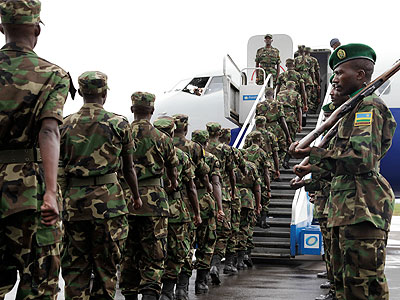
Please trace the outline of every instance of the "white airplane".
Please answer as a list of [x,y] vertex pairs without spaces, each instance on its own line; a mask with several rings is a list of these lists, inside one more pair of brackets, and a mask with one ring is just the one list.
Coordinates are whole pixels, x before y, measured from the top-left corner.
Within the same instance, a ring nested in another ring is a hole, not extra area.
[[[240,137],[246,134],[246,127],[250,132],[253,124],[255,105],[264,95],[264,87],[270,83],[270,76],[265,82],[264,86],[255,84],[255,56],[257,49],[264,46],[264,37],[260,35],[249,38],[247,50],[247,67],[242,69],[238,68],[229,55],[225,56],[222,70],[189,78],[178,83],[175,87],[157,99],[154,118],[162,116],[183,113],[189,116],[189,139],[191,131],[198,129],[205,129],[207,122],[214,121],[218,122],[224,127],[231,128],[232,138],[231,143],[235,146],[240,146]],[[270,206],[271,228],[264,232],[255,230],[255,236],[258,241],[252,255],[257,257],[293,257],[297,255],[308,254],[319,255],[323,253],[322,238],[318,225],[314,225],[312,204],[308,201],[308,195],[303,188],[293,191],[288,188],[288,181],[292,175],[290,170],[281,170],[282,182],[272,183],[272,197]],[[381,172],[390,183],[397,197],[400,197],[400,182],[398,172],[400,168],[400,158],[395,154],[400,153],[400,130],[397,130],[390,150],[381,162]],[[400,77],[397,73],[389,82],[375,92],[385,100],[400,127]],[[315,49],[311,54],[319,60],[322,83],[321,87],[322,95],[325,95],[324,104],[330,101],[329,92],[330,88],[328,80],[332,73],[328,66],[328,59],[331,52],[329,49]],[[288,35],[273,35],[273,46],[280,50],[281,62],[281,69],[285,70],[285,63],[286,59],[293,56],[293,41]],[[378,76],[391,67],[395,61],[385,60],[384,55],[377,53],[378,58],[374,74]],[[308,129],[322,122],[322,115],[308,116],[312,119]]]

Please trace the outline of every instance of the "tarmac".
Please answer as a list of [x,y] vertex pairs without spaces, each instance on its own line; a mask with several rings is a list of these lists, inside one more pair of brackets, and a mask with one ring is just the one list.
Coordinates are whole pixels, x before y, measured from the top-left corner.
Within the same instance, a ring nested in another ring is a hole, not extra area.
[[[327,280],[317,278],[316,273],[324,271],[325,266],[320,256],[299,256],[293,259],[280,260],[256,261],[255,266],[251,269],[239,271],[240,274],[231,276],[221,274],[222,282],[220,286],[210,286],[210,290],[208,294],[200,295],[194,295],[194,289],[195,271],[191,278],[189,291],[190,299],[200,300],[205,299],[231,300],[254,299],[314,299],[318,296],[327,292],[318,286]],[[386,264],[385,271],[389,286],[391,300],[400,300],[400,215],[392,218],[391,231],[389,235]],[[64,296],[63,290],[64,282],[60,277],[60,286],[61,290],[58,299],[63,300]],[[15,286],[13,291],[8,294],[5,299],[10,300],[15,298],[16,290]],[[115,299],[124,299],[119,290],[118,291]]]

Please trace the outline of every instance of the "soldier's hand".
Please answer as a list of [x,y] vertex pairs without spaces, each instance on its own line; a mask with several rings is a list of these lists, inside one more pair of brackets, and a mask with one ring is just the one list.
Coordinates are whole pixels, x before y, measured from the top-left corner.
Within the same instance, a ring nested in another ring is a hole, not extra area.
[[310,155],[311,149],[311,147],[307,147],[303,149],[297,149],[297,147],[299,143],[297,140],[296,142],[292,143],[289,148],[289,154],[293,157],[297,159],[300,159]]
[[177,180],[172,181],[174,182],[170,182],[169,188],[170,188],[175,191],[178,187],[178,183]]
[[308,110],[308,106],[304,106],[303,109],[303,113],[307,112]]
[[202,222],[202,220],[200,216],[201,215],[198,215],[196,216],[195,214],[194,219],[194,223],[197,228]]
[[55,224],[59,219],[59,213],[57,199],[57,194],[49,191],[46,191],[43,198],[43,203],[40,209],[41,209],[41,223],[47,226],[50,226]]
[[298,133],[301,133],[302,129],[302,126],[299,126],[298,131]]
[[280,171],[278,170],[276,170],[275,173],[274,177],[275,181],[277,179],[279,179],[280,175]]
[[140,197],[135,199],[133,199],[134,205],[134,209],[138,209],[142,207],[142,201]]
[[217,216],[217,220],[220,222],[223,222],[225,218],[225,214],[224,214],[223,210],[218,210]]
[[303,178],[303,177],[311,172],[311,166],[312,165],[308,164],[304,166],[302,165],[298,165],[294,166],[293,170],[295,174],[301,178]]
[[299,178],[293,178],[290,182],[290,187],[293,189],[298,189],[304,186],[305,185],[305,181],[301,179],[300,178],[297,182],[297,180],[295,180]]
[[256,209],[255,207],[255,213],[258,217],[260,215],[262,207],[260,203]]
[[290,136],[289,136],[287,140],[288,144],[292,144],[293,142]]
[[208,193],[212,193],[213,191],[213,187],[211,183],[209,183],[207,187],[207,191]]
[[[271,191],[269,191],[267,192],[267,196],[270,200],[272,197]],[[261,205],[260,204],[260,206],[261,206]]]

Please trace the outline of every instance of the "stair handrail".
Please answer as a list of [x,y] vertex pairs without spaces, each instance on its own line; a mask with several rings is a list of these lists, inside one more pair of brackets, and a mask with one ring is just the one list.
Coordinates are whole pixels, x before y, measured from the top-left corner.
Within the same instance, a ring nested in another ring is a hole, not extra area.
[[[259,93],[243,124],[240,131],[236,138],[234,144],[233,142],[233,147],[240,149],[243,147],[245,140],[246,136],[251,132],[254,126],[254,118],[257,105],[261,100],[264,96],[266,87],[269,83],[271,88],[273,87],[273,78],[271,74],[268,74],[268,75],[265,81],[264,79],[264,84],[263,84]],[[249,69],[257,69],[255,68],[245,68],[241,70],[243,71]],[[241,141],[240,143],[239,145],[239,141]]]

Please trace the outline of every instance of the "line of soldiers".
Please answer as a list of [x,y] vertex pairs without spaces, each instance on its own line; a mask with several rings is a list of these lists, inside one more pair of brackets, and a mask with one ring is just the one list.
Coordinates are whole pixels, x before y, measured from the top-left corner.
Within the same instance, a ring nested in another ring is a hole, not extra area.
[[[373,93],[362,100],[338,122],[337,133],[329,142],[327,148],[317,147],[309,147],[302,149],[295,149],[297,143],[292,145],[290,151],[295,158],[309,157],[309,164],[294,166],[294,172],[301,178],[310,173],[311,179],[292,180],[291,185],[295,188],[305,187],[310,194],[311,200],[314,204],[314,217],[318,219],[323,237],[328,282],[320,287],[329,289],[328,294],[315,298],[319,300],[340,299],[389,299],[389,290],[384,272],[387,240],[395,199],[390,185],[380,173],[380,161],[390,148],[396,125],[394,118],[383,100]],[[329,64],[334,73],[331,79],[333,87],[330,93],[332,103],[326,104],[323,109],[326,118],[344,102],[358,93],[371,81],[376,55],[372,48],[363,44],[348,44],[337,47],[330,57]]]

